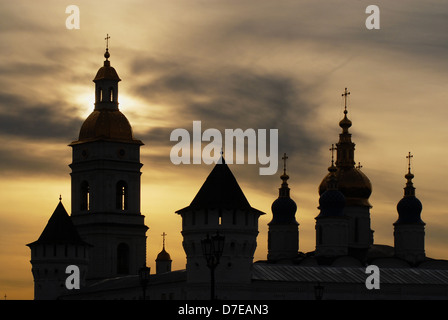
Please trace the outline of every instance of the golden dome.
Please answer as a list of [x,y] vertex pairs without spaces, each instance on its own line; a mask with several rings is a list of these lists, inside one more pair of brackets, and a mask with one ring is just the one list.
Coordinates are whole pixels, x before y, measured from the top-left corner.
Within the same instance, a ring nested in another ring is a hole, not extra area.
[[104,109],[100,110],[94,110],[84,122],[80,130],[78,142],[83,142],[97,140],[108,140],[137,143],[142,143],[138,140],[134,140],[131,125],[125,116],[118,110],[113,110]]
[[[359,169],[353,167],[351,168],[337,168],[339,169],[335,172],[338,184],[338,188],[344,195],[346,199],[346,206],[354,205],[361,206],[371,206],[368,200],[371,194],[372,190],[372,186],[370,181],[366,175]],[[327,189],[327,180],[330,174],[329,172],[322,181],[319,187],[319,194],[322,195]]]

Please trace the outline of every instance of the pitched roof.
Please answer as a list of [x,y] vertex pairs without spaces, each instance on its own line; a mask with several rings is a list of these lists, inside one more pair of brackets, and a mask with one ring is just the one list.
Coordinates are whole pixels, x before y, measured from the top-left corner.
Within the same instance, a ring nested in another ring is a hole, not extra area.
[[70,244],[89,245],[82,240],[77,231],[72,221],[64,207],[61,201],[60,201],[39,238],[38,240],[26,245],[28,246],[40,244]]
[[176,212],[179,213],[188,209],[216,209],[214,208],[231,209],[254,210],[263,215],[264,213],[251,207],[236,179],[223,158],[215,165],[215,166],[189,206]]
[[[330,283],[365,283],[366,279],[366,268],[362,267],[325,267],[321,266],[307,267],[296,265],[275,265],[259,263],[253,264],[253,271],[252,280],[265,281],[311,282]],[[418,268],[381,268],[381,284],[397,284],[401,285],[408,284],[425,284],[448,285],[448,270],[433,270]]]

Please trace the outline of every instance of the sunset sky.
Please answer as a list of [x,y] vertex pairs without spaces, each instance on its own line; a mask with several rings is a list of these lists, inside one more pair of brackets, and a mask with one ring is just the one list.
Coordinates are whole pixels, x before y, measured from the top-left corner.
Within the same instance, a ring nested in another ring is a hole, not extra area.
[[[445,190],[448,186],[448,89],[448,5],[446,1],[426,0],[377,1],[349,0],[332,1],[298,0],[210,0],[48,1],[0,0],[0,241],[0,299],[33,299],[33,287],[29,248],[24,245],[37,239],[57,205],[59,196],[70,214],[71,205],[70,184],[71,142],[77,139],[81,124],[94,108],[94,76],[104,61],[105,37],[109,33],[110,62],[122,80],[119,84],[120,109],[132,124],[135,138],[145,143],[141,150],[142,173],[141,206],[147,227],[147,264],[155,271],[155,259],[162,246],[162,233],[167,232],[166,248],[173,258],[173,270],[185,268],[185,255],[182,247],[181,218],[174,212],[189,205],[212,169],[210,165],[173,165],[170,160],[170,133],[177,128],[192,130],[193,120],[201,121],[203,129],[279,129],[279,156],[287,152],[290,194],[298,205],[297,218],[300,236],[299,251],[306,252],[314,250],[319,185],[330,165],[330,145],[337,142],[344,108],[343,91],[346,86],[351,93],[348,100],[352,139],[356,143],[355,158],[373,184],[371,219],[375,243],[393,245],[393,223],[397,218],[396,205],[403,195],[408,151],[414,155],[412,166],[417,196],[423,204],[422,220],[426,222],[426,255],[433,258],[448,259],[448,201]],[[267,224],[272,217],[270,206],[279,193],[281,169],[273,176],[259,176],[259,165],[229,165],[252,207],[267,213],[260,218],[256,260],[267,259]],[[367,30],[365,7],[375,3],[380,9],[380,30]],[[73,4],[80,8],[80,29],[66,29],[66,7]]]

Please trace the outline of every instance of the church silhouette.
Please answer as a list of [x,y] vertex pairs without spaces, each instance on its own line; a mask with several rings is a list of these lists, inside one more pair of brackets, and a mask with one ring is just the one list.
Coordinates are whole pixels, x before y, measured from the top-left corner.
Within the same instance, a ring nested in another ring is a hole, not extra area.
[[[95,75],[95,108],[83,123],[77,140],[72,142],[71,185],[71,214],[64,208],[61,198],[39,238],[26,246],[30,247],[35,299],[133,299],[170,300],[239,299],[291,300],[296,299],[448,299],[448,261],[425,257],[425,224],[421,219],[422,205],[416,196],[411,169],[412,154],[408,154],[408,169],[403,197],[397,204],[398,218],[394,224],[394,247],[374,243],[370,212],[371,182],[354,160],[355,145],[352,140],[346,102],[338,144],[331,146],[332,155],[331,164],[319,187],[319,212],[316,218],[316,244],[314,252],[299,251],[299,224],[296,218],[297,205],[290,196],[287,168],[287,155],[283,154],[283,169],[278,197],[271,205],[272,219],[268,225],[268,251],[266,260],[254,262],[254,253],[257,246],[258,218],[266,213],[251,206],[224,158],[216,164],[190,204],[176,212],[182,221],[183,246],[187,261],[185,270],[171,271],[172,260],[163,240],[163,247],[156,260],[156,273],[150,275],[146,266],[146,233],[148,229],[140,209],[141,172],[140,151],[143,142],[134,138],[130,123],[118,107],[118,84],[121,80],[110,62],[110,51],[106,48],[104,64]],[[377,266],[380,272],[379,289],[368,289],[366,285],[366,268],[370,265]],[[79,267],[79,289],[68,289],[66,268],[72,265]],[[343,95],[346,99],[349,93],[346,89]]]

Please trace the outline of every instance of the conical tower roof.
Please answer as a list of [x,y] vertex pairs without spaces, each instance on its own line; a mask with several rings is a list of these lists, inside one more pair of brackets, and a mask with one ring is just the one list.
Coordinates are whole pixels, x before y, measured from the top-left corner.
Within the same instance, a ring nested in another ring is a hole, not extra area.
[[41,244],[65,244],[86,245],[90,245],[82,240],[75,227],[72,221],[60,200],[56,208],[43,231],[38,240],[26,245],[29,246]]
[[202,186],[189,206],[176,212],[179,213],[188,209],[198,210],[203,209],[230,209],[253,210],[258,211],[259,215],[264,213],[251,207],[236,179],[225,161],[223,157],[221,157],[207,178]]

